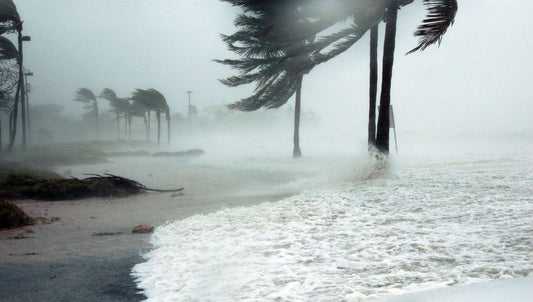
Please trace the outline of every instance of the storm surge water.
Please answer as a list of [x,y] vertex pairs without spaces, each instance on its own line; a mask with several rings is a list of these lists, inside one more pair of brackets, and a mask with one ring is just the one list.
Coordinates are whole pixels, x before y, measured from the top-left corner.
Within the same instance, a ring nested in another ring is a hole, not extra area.
[[531,254],[533,243],[533,199],[531,159],[528,155],[505,157],[466,157],[444,160],[395,159],[388,173],[373,173],[368,167],[336,184],[317,187],[279,201],[248,207],[226,209],[211,214],[194,216],[159,227],[151,238],[153,250],[144,255],[146,261],[135,266],[132,273],[138,286],[150,301],[353,301],[451,285],[528,275],[533,269]]

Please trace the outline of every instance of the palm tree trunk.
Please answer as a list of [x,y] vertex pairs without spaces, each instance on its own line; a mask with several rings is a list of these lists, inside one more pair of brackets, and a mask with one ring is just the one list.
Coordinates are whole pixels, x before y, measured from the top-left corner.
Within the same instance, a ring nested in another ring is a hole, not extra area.
[[166,117],[167,121],[167,130],[168,142],[170,145],[171,129],[171,120],[169,110],[167,107]]
[[117,139],[120,139],[120,121],[119,119],[120,117],[118,113],[116,113],[117,123]]
[[[23,47],[22,34],[21,30],[18,30],[18,39],[19,57],[17,58],[17,62],[19,69],[19,77],[17,85],[17,89],[15,99],[15,105],[11,116],[10,117],[10,140],[7,150],[12,150],[16,136],[16,132],[18,119],[18,103],[22,101],[23,110],[23,114],[25,114],[25,110],[23,101],[24,99],[24,84],[23,61]],[[23,145],[25,148],[25,127],[26,129],[25,123],[23,123]]]
[[127,137],[128,125],[128,116],[125,112],[124,117],[124,135],[125,139]]
[[131,140],[131,127],[132,117],[130,114],[128,117],[128,139]]
[[97,101],[94,101],[95,115],[95,120],[96,138],[98,138],[99,131],[99,127],[98,122],[99,124],[98,117],[99,113]]
[[146,135],[146,139],[149,140],[150,140],[150,135],[151,129],[150,129],[152,125],[152,113],[149,109],[146,114],[148,114],[148,129],[146,133],[147,133]]
[[370,36],[370,61],[369,102],[369,109],[368,132],[368,148],[370,153],[374,149],[376,142],[376,108],[377,86],[378,75],[377,73],[378,65],[377,58],[378,26],[380,25],[376,25],[371,29]]
[[1,118],[0,121],[0,153],[2,150],[2,127]]
[[160,143],[160,133],[161,135],[160,119],[161,115],[159,110],[156,110],[157,126],[157,140],[158,146]]
[[293,144],[294,142],[293,154],[293,159],[300,158],[302,155],[299,143],[299,132],[300,122],[301,100],[301,89],[303,78],[303,76],[300,76],[298,80],[296,93],[295,106],[294,127]]
[[14,145],[16,134],[18,118],[18,104],[20,97],[20,93],[21,85],[20,80],[17,85],[17,89],[16,90],[14,107],[11,113],[10,112],[9,123],[9,133],[10,137],[9,138],[10,140],[7,149],[7,151],[11,151]]
[[[20,103],[21,105],[21,110],[22,130],[22,148],[26,150],[27,142],[27,122],[26,117],[27,113],[26,112],[25,91],[26,90],[24,81],[22,83],[21,99]],[[21,79],[24,80],[24,77],[22,75]]]
[[392,72],[393,67],[395,44],[396,26],[398,7],[398,0],[392,0],[388,9],[383,56],[382,86],[381,91],[379,116],[378,120],[376,146],[379,151],[385,155],[388,155],[389,151],[389,133],[390,121],[389,112],[390,108]]
[[145,138],[148,142],[149,138],[149,131],[148,120],[147,116],[148,112],[146,112],[143,116],[143,118],[145,126]]

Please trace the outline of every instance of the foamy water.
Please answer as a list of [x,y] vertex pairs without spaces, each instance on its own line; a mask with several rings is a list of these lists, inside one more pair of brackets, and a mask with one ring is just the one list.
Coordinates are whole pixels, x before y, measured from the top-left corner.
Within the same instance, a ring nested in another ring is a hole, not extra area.
[[151,239],[154,249],[145,255],[146,262],[136,265],[132,272],[138,286],[151,301],[358,301],[365,298],[383,296],[469,282],[523,276],[533,271],[531,256],[533,244],[533,199],[531,159],[526,156],[486,157],[481,160],[466,158],[420,162],[414,160],[398,161],[387,175],[372,178],[366,169],[341,183],[312,190],[280,201],[244,208],[234,208],[206,215],[198,215],[157,228]]

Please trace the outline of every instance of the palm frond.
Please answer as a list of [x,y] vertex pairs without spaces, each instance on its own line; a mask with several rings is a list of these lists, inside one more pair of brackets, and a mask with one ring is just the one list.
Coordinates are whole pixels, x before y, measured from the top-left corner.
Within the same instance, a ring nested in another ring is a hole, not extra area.
[[77,90],[74,100],[79,102],[86,103],[96,102],[97,101],[96,97],[92,91],[86,88],[81,88]]
[[457,0],[424,0],[424,3],[427,7],[428,13],[422,23],[414,34],[415,36],[419,37],[419,42],[417,46],[406,54],[409,54],[418,51],[418,50],[423,51],[429,46],[436,43],[440,45],[443,36],[451,25],[453,25],[458,8]]
[[108,88],[104,88],[102,92],[100,93],[99,97],[108,100],[108,101],[115,100],[118,98],[116,94],[113,90]]
[[0,0],[0,34],[10,31],[18,30],[22,30],[22,22],[18,13],[16,6],[12,0]]
[[17,49],[12,42],[8,39],[2,36],[0,36],[0,60],[18,59],[19,55],[19,53]]

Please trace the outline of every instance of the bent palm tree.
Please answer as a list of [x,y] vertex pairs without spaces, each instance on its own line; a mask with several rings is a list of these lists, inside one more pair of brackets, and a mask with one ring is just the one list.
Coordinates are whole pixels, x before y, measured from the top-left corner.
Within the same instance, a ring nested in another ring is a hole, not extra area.
[[23,31],[22,21],[15,5],[12,0],[0,0],[0,35],[5,33],[16,32],[18,37],[18,53],[17,62],[19,74],[17,90],[15,98],[15,105],[10,116],[10,142],[8,147],[8,151],[12,149],[16,135],[17,122],[18,116],[18,104],[20,101],[22,110],[23,144],[24,148],[26,145],[26,123],[25,92],[23,62],[23,56],[22,29]]
[[88,109],[89,110],[89,114],[94,115],[95,121],[95,125],[96,135],[98,135],[98,116],[99,114],[97,98],[96,97],[92,91],[86,88],[82,88],[78,89],[75,96],[74,101],[80,102],[85,104],[85,105],[84,109]]
[[157,140],[158,144],[160,143],[161,125],[161,113],[165,113],[168,128],[167,132],[168,136],[168,140],[170,143],[170,117],[169,108],[165,98],[160,92],[155,89],[149,89],[145,90],[141,89],[137,89],[132,95],[132,99],[138,102],[147,109],[148,117],[151,111],[155,111],[157,120],[158,127],[157,134],[158,132]]
[[148,128],[146,116],[147,109],[142,102],[142,101],[131,98],[129,99],[133,102],[131,102],[129,107],[128,120],[128,135],[131,136],[131,130],[132,118],[134,117],[138,117],[143,118],[146,134],[146,138],[148,141]]
[[[279,62],[284,55],[286,50],[278,50],[270,51],[269,42],[262,38],[272,34],[268,29],[269,18],[265,15],[259,16],[240,14],[235,22],[239,29],[236,33],[230,36],[221,35],[223,39],[227,44],[229,49],[242,56],[242,60],[215,60],[215,61],[232,67],[240,71],[240,75],[230,77],[220,81],[226,85],[232,87],[256,82],[256,87],[254,95],[228,105],[229,108],[244,111],[253,111],[263,107],[268,109],[277,108],[285,104],[291,96],[296,93],[295,102],[293,145],[293,158],[298,158],[302,155],[299,140],[300,115],[301,107],[301,92],[303,76],[307,72],[301,68],[302,63],[309,59],[308,55],[298,56],[287,61]],[[308,21],[301,19],[295,23],[287,23],[286,26],[292,26],[294,31],[304,31]],[[288,73],[301,73],[292,79]],[[315,37],[310,37],[310,38],[302,43],[310,43]],[[298,11],[291,12],[296,16]],[[271,1],[276,7],[275,1]]]
[[126,99],[117,97],[116,93],[112,90],[106,87],[101,93],[99,97],[105,99],[109,102],[112,109],[111,111],[116,114],[117,126],[117,135],[120,139],[120,119],[123,115],[125,120],[125,128],[127,128],[128,117],[127,117],[129,109],[129,101]]

